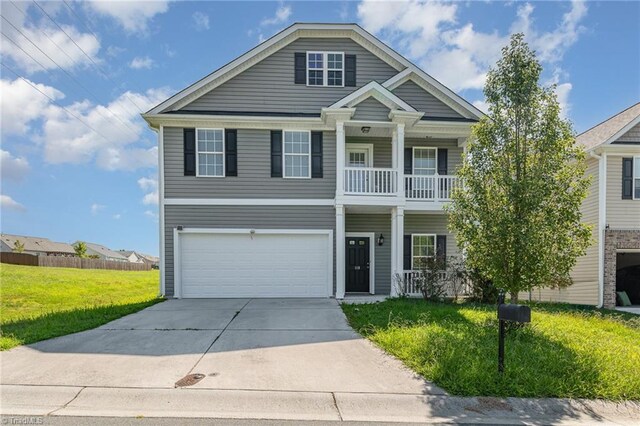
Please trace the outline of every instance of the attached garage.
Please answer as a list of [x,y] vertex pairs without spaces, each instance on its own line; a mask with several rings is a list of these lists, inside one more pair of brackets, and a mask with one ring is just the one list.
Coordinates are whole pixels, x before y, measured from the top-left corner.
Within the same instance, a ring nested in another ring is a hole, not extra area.
[[192,229],[187,228],[182,230],[176,229],[174,234],[175,282],[175,296],[179,298],[239,298],[262,297],[330,297],[333,292],[333,231],[329,230]]

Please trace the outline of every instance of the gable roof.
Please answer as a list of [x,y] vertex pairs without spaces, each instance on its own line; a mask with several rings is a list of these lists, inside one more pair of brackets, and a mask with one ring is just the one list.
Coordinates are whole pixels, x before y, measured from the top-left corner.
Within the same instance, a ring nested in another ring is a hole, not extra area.
[[400,109],[411,112],[416,112],[416,110],[396,95],[384,87],[379,83],[375,81],[371,81],[371,82],[360,88],[331,105],[328,107],[330,108],[353,107],[367,99],[372,97],[390,109]]
[[404,57],[356,24],[330,24],[308,23],[295,23],[270,38],[207,76],[169,98],[147,112],[147,114],[158,114],[181,108],[188,103],[225,82],[268,56],[299,38],[316,36],[350,38],[367,49],[399,71],[410,71],[434,89],[436,96],[447,98],[470,118],[481,118],[484,114],[471,104],[426,73]]
[[13,248],[16,241],[19,240],[24,246],[24,251],[34,251],[52,253],[60,253],[75,254],[75,251],[72,246],[66,243],[55,242],[45,238],[25,236],[6,234],[1,234],[0,239],[11,248]]
[[612,143],[623,135],[640,122],[640,102],[639,102],[584,132],[576,137],[576,141],[584,146],[588,151],[599,146]]
[[93,243],[85,242],[86,246],[90,249],[99,254],[103,256],[112,258],[124,260],[129,260],[120,253],[112,250],[106,247],[99,244]]

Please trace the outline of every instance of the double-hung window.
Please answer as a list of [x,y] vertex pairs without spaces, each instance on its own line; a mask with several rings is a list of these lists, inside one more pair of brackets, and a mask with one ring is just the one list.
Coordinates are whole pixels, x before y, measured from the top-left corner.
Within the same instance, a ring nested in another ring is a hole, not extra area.
[[412,269],[419,269],[424,261],[435,256],[436,250],[436,236],[432,234],[412,234],[412,250],[411,255],[412,265]]
[[437,155],[436,148],[414,148],[413,157],[413,175],[435,175],[437,170],[437,164],[436,159]]
[[311,164],[310,141],[310,131],[289,131],[285,130],[283,133],[284,172],[283,176],[286,178],[310,178]]
[[223,129],[196,129],[197,163],[197,176],[224,177],[224,133]]
[[640,156],[636,156],[633,160],[633,199],[640,199]]
[[325,86],[344,87],[344,53],[340,52],[307,52],[307,86]]

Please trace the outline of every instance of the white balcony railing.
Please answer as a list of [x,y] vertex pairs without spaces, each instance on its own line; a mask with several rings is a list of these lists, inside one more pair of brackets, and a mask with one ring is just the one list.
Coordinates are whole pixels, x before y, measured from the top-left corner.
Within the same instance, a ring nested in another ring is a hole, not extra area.
[[444,201],[450,200],[453,190],[459,186],[459,181],[456,176],[448,175],[405,175],[405,195],[408,200]]
[[397,170],[389,168],[362,168],[348,167],[344,169],[345,175],[344,179],[345,189],[345,194],[370,195],[395,195],[397,191],[397,181],[398,175]]

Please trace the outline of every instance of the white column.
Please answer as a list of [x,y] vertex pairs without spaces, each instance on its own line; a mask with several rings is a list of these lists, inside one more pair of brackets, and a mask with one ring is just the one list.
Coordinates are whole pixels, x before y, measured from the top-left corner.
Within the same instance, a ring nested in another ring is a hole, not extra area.
[[404,174],[404,135],[405,127],[404,123],[397,123],[397,133],[396,152],[397,162],[398,184],[398,196],[405,198],[405,192],[404,187],[405,183]]
[[397,237],[396,246],[396,265],[400,275],[404,269],[404,259],[403,255],[404,247],[404,207],[397,207],[396,222],[397,229],[396,233]]
[[336,299],[343,299],[345,295],[345,236],[345,230],[344,207],[341,205],[336,205],[336,281]]
[[344,195],[344,185],[345,151],[345,141],[344,122],[337,122],[336,125],[336,196],[340,196]]
[[390,294],[392,297],[396,296],[398,292],[396,288],[397,284],[395,275],[397,272],[397,258],[396,254],[397,250],[397,208],[393,207],[391,211],[391,234],[390,238],[391,250],[391,289]]

